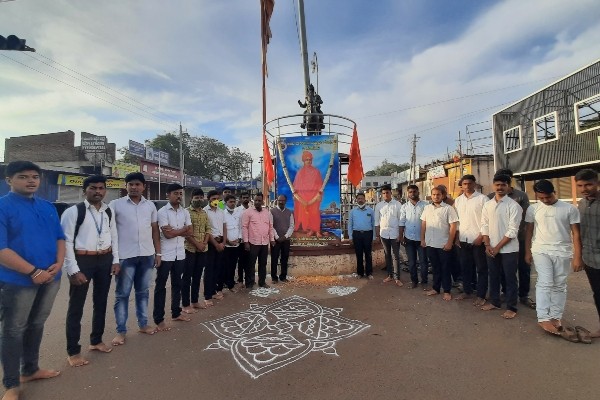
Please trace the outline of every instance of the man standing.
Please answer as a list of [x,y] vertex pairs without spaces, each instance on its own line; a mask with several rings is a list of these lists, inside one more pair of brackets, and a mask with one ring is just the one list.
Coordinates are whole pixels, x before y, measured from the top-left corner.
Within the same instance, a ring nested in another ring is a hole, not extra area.
[[374,224],[375,220],[374,211],[371,207],[366,206],[366,199],[363,192],[356,194],[356,199],[357,207],[350,210],[348,220],[348,235],[351,243],[354,247],[357,261],[357,274],[359,278],[363,278],[365,274],[365,265],[368,279],[373,279],[372,254],[372,245],[374,238]]
[[376,205],[375,210],[375,219],[374,223],[376,231],[376,239],[381,241],[384,248],[387,276],[383,281],[385,283],[395,280],[396,286],[404,286],[400,279],[400,230],[401,204],[392,197],[391,185],[384,185],[381,189],[383,200]]
[[245,250],[250,253],[249,261],[246,272],[246,288],[250,289],[254,286],[255,272],[255,266],[258,258],[258,264],[259,286],[266,288],[270,287],[266,283],[266,268],[268,253],[268,245],[274,246],[274,239],[272,217],[269,211],[263,208],[263,197],[262,193],[257,193],[254,198],[254,208],[250,208],[243,213],[242,220],[242,234]]
[[218,285],[218,289],[222,290],[224,285],[233,293],[238,292],[235,288],[235,270],[239,257],[239,253],[244,251],[242,241],[241,223],[242,211],[236,208],[236,200],[235,196],[230,194],[225,197],[225,206],[224,219],[227,232],[227,240],[225,244],[224,257],[225,268],[222,269],[222,273]]
[[[578,172],[575,176],[576,185],[583,198],[579,201],[579,209],[581,220],[582,256],[585,265],[585,269],[593,294],[596,309],[600,319],[600,201],[598,194],[598,173],[591,169],[585,169]],[[600,337],[600,328],[593,332],[591,336],[595,338]]]
[[307,237],[315,235],[319,239],[321,236],[321,221],[320,206],[323,194],[323,179],[320,171],[312,165],[313,161],[313,154],[305,150],[302,154],[301,158],[303,165],[298,171],[293,181],[294,201],[294,210],[295,230],[306,232]]
[[114,310],[117,327],[117,334],[111,343],[116,346],[125,344],[129,303],[129,297],[133,287],[135,290],[135,304],[139,332],[147,334],[154,334],[156,329],[148,325],[148,312],[149,290],[154,265],[159,266],[161,262],[160,243],[160,235],[157,220],[157,211],[155,205],[142,195],[146,188],[144,175],[140,172],[135,172],[127,174],[125,179],[128,195],[119,199],[113,200],[109,205],[117,227],[120,264],[121,269],[115,279],[116,283],[115,302]]
[[559,334],[562,327],[562,317],[566,303],[567,291],[567,280],[571,263],[575,272],[583,269],[579,223],[579,211],[573,206],[557,199],[554,190],[553,184],[547,180],[540,180],[535,183],[533,188],[539,202],[529,207],[526,214],[526,246],[525,255],[528,265],[534,263],[537,274],[536,292],[537,316],[539,326],[546,331],[555,334]]
[[497,309],[501,307],[500,296],[501,275],[504,273],[506,285],[506,294],[507,310],[501,315],[506,319],[511,319],[517,316],[517,304],[518,294],[516,273],[519,254],[519,242],[517,237],[523,213],[520,205],[508,196],[511,179],[509,175],[497,175],[492,179],[496,195],[492,200],[486,202],[482,210],[481,232],[486,250],[489,278],[490,303],[483,305],[482,310],[487,311]]
[[[499,169],[494,175],[508,175],[511,179],[508,190],[507,196],[517,202],[523,211],[521,222],[519,227],[518,240],[519,244],[518,265],[518,294],[520,303],[530,308],[535,309],[537,304],[529,297],[530,285],[531,266],[525,260],[525,229],[526,225],[525,220],[526,211],[530,204],[528,196],[525,192],[514,188],[512,185],[513,173],[511,169]],[[489,199],[495,198],[495,191],[487,195]],[[503,290],[505,289],[504,276],[502,276],[502,284]]]
[[[246,269],[246,265],[248,262],[249,253],[245,251],[243,247],[243,243],[240,243],[240,249],[237,267],[238,274],[237,277],[237,282],[243,286],[244,284],[244,272]],[[241,192],[240,199],[241,203],[236,209],[241,216],[250,206],[250,193],[246,192]]]
[[[279,195],[277,199],[277,207],[271,209],[273,223],[275,244],[271,249],[271,274],[272,282],[277,283],[279,279],[283,282],[287,282],[287,273],[290,248],[290,240],[291,236],[294,231],[294,217],[292,212],[286,208],[287,197],[284,195]],[[278,277],[277,270],[279,258],[281,258],[281,272]]]
[[46,201],[34,196],[40,185],[40,169],[37,165],[27,161],[14,161],[6,166],[6,181],[11,191],[0,199],[0,338],[1,360],[3,368],[3,384],[6,389],[3,399],[19,399],[20,383],[41,379],[52,378],[59,375],[60,371],[39,369],[39,351],[45,322],[50,313],[60,285],[61,270],[65,254],[65,239],[56,210],[53,205]]
[[454,208],[443,201],[443,194],[442,190],[438,188],[434,188],[431,192],[432,204],[425,205],[421,218],[422,223],[421,230],[421,246],[426,249],[433,271],[433,282],[432,289],[426,292],[426,295],[431,296],[440,294],[442,288],[444,292],[443,300],[448,301],[452,300],[451,293],[451,272],[449,261],[457,228],[458,217]]
[[87,177],[83,182],[84,202],[69,208],[63,213],[61,223],[66,239],[65,267],[70,281],[69,300],[66,323],[66,330],[68,361],[71,366],[78,367],[90,363],[81,354],[81,347],[79,343],[81,331],[81,320],[90,282],[93,281],[93,311],[89,350],[107,353],[113,350],[102,341],[105,325],[107,301],[112,275],[118,275],[119,268],[118,242],[116,224],[113,220],[107,205],[102,201],[106,194],[106,177],[99,175]]
[[171,329],[164,321],[166,294],[166,283],[170,274],[171,282],[171,315],[173,321],[190,321],[190,318],[182,314],[180,305],[181,299],[181,280],[185,265],[185,238],[193,235],[192,225],[189,212],[181,206],[183,195],[183,188],[180,184],[175,183],[167,185],[167,198],[169,203],[158,211],[158,223],[161,233],[162,263],[157,268],[157,274],[155,282],[153,318],[158,331],[167,331]]
[[202,189],[199,188],[192,191],[192,198],[190,206],[188,210],[192,224],[192,235],[186,237],[185,246],[185,269],[182,278],[182,311],[188,314],[194,313],[199,309],[205,309],[214,304],[209,300],[199,301],[200,282],[206,263],[206,257],[211,230],[207,214],[203,209],[204,193]]
[[401,243],[405,246],[409,265],[409,270],[412,282],[410,288],[417,288],[419,283],[418,269],[420,269],[421,277],[421,284],[426,291],[428,280],[428,263],[425,254],[425,250],[421,245],[421,218],[424,208],[428,203],[420,199],[419,188],[415,185],[409,185],[407,188],[408,201],[402,205],[400,221],[400,233]]
[[481,193],[475,190],[476,184],[476,179],[474,175],[464,175],[460,182],[463,192],[455,201],[455,206],[459,220],[459,230],[456,240],[456,244],[459,250],[461,273],[463,280],[463,293],[456,298],[458,300],[467,299],[472,297],[473,289],[472,285],[474,273],[477,273],[477,299],[472,303],[476,306],[483,306],[488,288],[488,274],[487,263],[481,230],[481,217],[483,206],[489,199]]
[[222,292],[217,292],[217,282],[221,269],[224,268],[223,262],[224,248],[224,244],[227,239],[227,230],[225,224],[225,220],[224,211],[219,208],[219,192],[211,189],[208,193],[209,204],[203,209],[207,214],[209,220],[211,231],[211,235],[209,239],[207,256],[204,279],[205,283],[205,300],[224,298]]

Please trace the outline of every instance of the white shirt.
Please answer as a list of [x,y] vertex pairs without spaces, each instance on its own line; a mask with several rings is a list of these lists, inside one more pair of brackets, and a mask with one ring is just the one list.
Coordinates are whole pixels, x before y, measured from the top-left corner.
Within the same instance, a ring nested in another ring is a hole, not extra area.
[[541,202],[531,205],[526,212],[525,222],[534,224],[533,238],[531,251],[535,253],[542,253],[560,257],[571,258],[573,255],[573,244],[571,234],[571,225],[580,223],[580,215],[578,209],[572,205],[558,200],[557,202],[549,206]]
[[402,205],[401,212],[400,226],[405,226],[404,237],[407,239],[415,241],[420,241],[421,229],[421,216],[425,207],[429,204],[425,200],[420,200],[414,205],[410,199],[404,204]]
[[508,196],[503,196],[499,202],[494,198],[485,203],[482,210],[481,233],[489,237],[491,246],[494,247],[505,237],[513,239],[500,249],[500,253],[511,253],[519,251],[519,245],[517,237],[523,213],[520,205]]
[[[224,211],[224,220],[226,225],[227,231],[227,240],[232,241],[239,240],[238,244],[241,243],[242,235],[242,217],[244,209],[240,210],[237,206],[231,214],[227,208]],[[226,247],[235,247],[230,245],[225,244]]]
[[120,259],[126,259],[141,256],[151,256],[155,254],[154,244],[152,236],[152,228],[151,224],[157,222],[157,211],[154,203],[146,199],[142,196],[138,204],[134,203],[128,196],[124,196],[109,203],[117,229],[119,242],[118,246]]
[[488,197],[479,192],[475,191],[469,198],[465,193],[456,198],[454,205],[459,218],[459,240],[462,242],[471,243],[481,234],[481,215],[484,204],[489,201]]
[[181,205],[176,209],[169,203],[158,210],[158,222],[160,233],[162,261],[172,261],[185,259],[185,238],[181,236],[177,236],[173,238],[166,238],[161,228],[167,225],[176,230],[182,229],[183,227],[192,225],[191,218],[188,210],[182,207]]
[[429,204],[425,207],[421,216],[421,220],[426,222],[425,239],[426,246],[436,248],[443,248],[447,243],[449,239],[450,229],[451,224],[458,221],[458,217],[455,209],[447,204],[443,202],[437,207],[433,204]]
[[225,219],[224,211],[220,208],[216,208],[215,210],[211,209],[210,205],[208,205],[203,208],[207,213],[211,228],[211,233],[213,237],[223,237],[223,226]]
[[399,230],[402,204],[393,199],[390,202],[382,201],[377,204],[375,208],[375,221],[374,225],[380,227],[380,237],[386,239],[397,239],[399,235]]
[[106,250],[112,246],[113,264],[119,263],[118,242],[117,230],[113,215],[113,221],[109,223],[109,218],[105,210],[109,207],[104,203],[101,204],[100,210],[98,210],[85,199],[86,212],[85,217],[79,229],[74,246],[73,241],[78,214],[77,205],[73,206],[64,211],[61,218],[61,224],[66,238],[65,240],[66,250],[64,264],[67,275],[72,275],[80,271],[75,255],[75,250],[82,250],[95,251]]

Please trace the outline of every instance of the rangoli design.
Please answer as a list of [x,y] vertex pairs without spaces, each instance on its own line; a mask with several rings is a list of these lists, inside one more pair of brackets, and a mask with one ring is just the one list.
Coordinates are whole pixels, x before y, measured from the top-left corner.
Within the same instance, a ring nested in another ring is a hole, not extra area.
[[345,296],[353,293],[357,291],[359,289],[355,287],[335,286],[334,286],[327,289],[327,293],[336,295],[341,296]]
[[206,350],[229,350],[237,364],[254,379],[299,360],[314,351],[322,351],[323,353],[338,356],[335,345],[338,341],[355,335],[371,326],[362,322],[345,318],[340,315],[342,308],[327,308],[297,295],[266,305],[252,304],[248,310],[215,320],[203,323],[219,340],[209,345]]
[[254,296],[260,297],[264,297],[265,298],[272,294],[276,294],[280,293],[280,290],[275,288],[268,288],[260,287],[258,288],[250,291],[249,293]]

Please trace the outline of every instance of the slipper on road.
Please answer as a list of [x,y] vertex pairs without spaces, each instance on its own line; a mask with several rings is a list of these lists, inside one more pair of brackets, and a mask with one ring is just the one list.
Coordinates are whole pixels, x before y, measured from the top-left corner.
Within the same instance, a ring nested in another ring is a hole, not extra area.
[[581,343],[587,344],[591,344],[592,340],[590,331],[585,328],[581,326],[576,326],[575,328],[578,338]]
[[574,328],[570,327],[564,327],[564,329],[560,331],[560,336],[564,339],[574,343],[578,343],[580,340],[578,336],[577,332]]

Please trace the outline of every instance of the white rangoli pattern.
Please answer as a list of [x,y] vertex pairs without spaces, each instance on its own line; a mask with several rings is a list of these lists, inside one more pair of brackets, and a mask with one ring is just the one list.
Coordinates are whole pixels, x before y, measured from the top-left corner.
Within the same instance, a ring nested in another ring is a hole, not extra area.
[[249,293],[254,296],[261,297],[265,298],[272,294],[276,294],[280,293],[280,290],[275,288],[270,288],[260,287],[258,288],[250,291]]
[[264,374],[274,371],[302,358],[313,351],[321,351],[326,354],[338,355],[334,345],[338,341],[355,335],[371,326],[362,322],[345,318],[340,315],[342,308],[327,308],[297,295],[266,305],[252,304],[249,310],[203,323],[219,340],[208,346],[206,350],[225,350],[230,351],[234,359],[240,367],[255,379]]
[[353,293],[359,290],[355,287],[335,286],[334,286],[327,289],[327,293],[336,295],[341,296],[345,296]]

